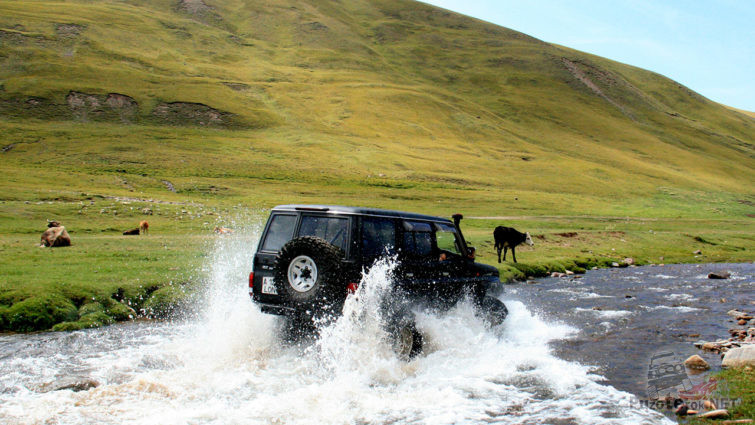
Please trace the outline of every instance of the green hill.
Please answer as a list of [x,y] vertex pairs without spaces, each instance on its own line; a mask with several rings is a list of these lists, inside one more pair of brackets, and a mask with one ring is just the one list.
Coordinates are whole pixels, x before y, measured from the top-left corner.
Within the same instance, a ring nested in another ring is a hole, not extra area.
[[[340,199],[382,204],[481,199],[474,207],[487,213],[509,210],[676,215],[689,203],[752,198],[755,175],[753,143],[755,119],[712,102],[660,75],[540,41],[520,33],[420,3],[408,1],[276,1],[260,3],[233,0],[125,1],[0,1],[0,110],[2,135],[3,198],[10,200],[43,197],[55,192],[174,197],[162,181],[170,181],[182,198],[206,195],[272,204],[294,200],[326,200],[336,193]],[[736,203],[719,209],[739,216]]]
[[[445,215],[460,211],[473,216],[510,216],[505,222],[536,234],[537,250],[517,256],[536,265],[501,265],[504,278],[606,265],[632,255],[639,263],[685,261],[752,261],[755,205],[755,117],[709,100],[661,75],[535,39],[524,34],[410,0],[274,0],[262,2],[235,0],[116,0],[22,1],[0,0],[0,257],[0,329],[44,329],[65,320],[64,330],[128,318],[127,302],[138,311],[166,313],[199,278],[191,272],[204,261],[213,225],[248,210],[284,203],[334,203],[393,208]],[[466,220],[467,238],[477,246],[481,261],[494,262],[490,230],[504,219]],[[72,248],[49,250],[34,249],[48,217],[63,221],[75,242]],[[149,218],[154,237],[130,239],[119,234],[145,218],[143,208],[155,211]]]

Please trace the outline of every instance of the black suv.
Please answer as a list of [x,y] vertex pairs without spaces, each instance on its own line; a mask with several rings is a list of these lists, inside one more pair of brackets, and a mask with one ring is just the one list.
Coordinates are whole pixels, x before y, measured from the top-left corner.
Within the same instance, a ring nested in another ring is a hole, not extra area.
[[459,226],[462,215],[455,215],[453,220],[412,213],[368,208],[316,205],[282,205],[273,208],[260,240],[249,279],[249,293],[263,312],[288,316],[294,326],[306,327],[314,318],[338,315],[349,292],[355,291],[363,273],[383,256],[394,256],[399,261],[393,273],[395,293],[389,297],[401,302],[391,303],[391,334],[396,336],[394,346],[402,356],[410,356],[422,350],[421,336],[416,330],[410,308],[419,305],[435,308],[448,308],[465,296],[471,297],[492,324],[499,324],[508,313],[502,302],[486,294],[501,291],[498,269],[474,262],[474,248],[468,247]]

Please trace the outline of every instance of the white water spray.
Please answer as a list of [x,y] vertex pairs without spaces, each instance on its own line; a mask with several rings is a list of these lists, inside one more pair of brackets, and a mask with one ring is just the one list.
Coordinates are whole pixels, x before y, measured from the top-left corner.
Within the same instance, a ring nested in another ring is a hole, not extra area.
[[[463,423],[535,423],[616,424],[665,423],[665,417],[632,404],[630,396],[600,383],[587,367],[553,357],[547,342],[573,334],[574,328],[545,322],[531,314],[521,302],[506,301],[510,316],[498,329],[490,330],[476,314],[471,303],[463,302],[444,314],[417,312],[418,329],[424,334],[426,352],[409,362],[399,361],[389,347],[378,306],[390,292],[392,261],[382,261],[365,275],[356,294],[347,299],[342,317],[320,329],[320,337],[308,347],[287,344],[278,338],[282,319],[261,313],[248,298],[247,279],[259,230],[259,226],[218,238],[204,270],[207,276],[206,307],[187,323],[163,323],[129,324],[66,334],[48,333],[0,340],[5,374],[23,368],[21,373],[0,381],[0,422],[11,424],[126,424],[244,424]],[[84,374],[100,383],[99,387],[79,393],[68,390],[43,392],[39,385],[69,374]],[[31,354],[28,346],[41,347]]]

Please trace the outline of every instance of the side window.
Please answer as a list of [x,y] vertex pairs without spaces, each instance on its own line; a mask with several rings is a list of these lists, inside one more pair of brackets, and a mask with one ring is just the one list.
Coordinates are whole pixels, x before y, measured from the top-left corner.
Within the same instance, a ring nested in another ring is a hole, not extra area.
[[436,225],[436,241],[438,249],[452,254],[461,255],[460,242],[456,232],[456,229],[450,225],[437,223]]
[[390,219],[371,217],[362,217],[362,239],[361,243],[363,256],[368,262],[385,255],[390,255],[395,252],[396,238],[396,230],[394,221]]
[[404,228],[403,247],[407,255],[418,257],[428,257],[433,256],[432,235],[432,228],[428,223],[404,221]]
[[269,251],[278,251],[287,242],[292,239],[295,223],[296,225],[296,215],[288,215],[276,214],[271,217],[270,222],[265,240],[262,246],[262,250]]
[[346,218],[338,217],[312,216],[304,215],[302,219],[299,236],[313,236],[321,238],[328,242],[345,250],[348,237],[348,226],[349,220]]

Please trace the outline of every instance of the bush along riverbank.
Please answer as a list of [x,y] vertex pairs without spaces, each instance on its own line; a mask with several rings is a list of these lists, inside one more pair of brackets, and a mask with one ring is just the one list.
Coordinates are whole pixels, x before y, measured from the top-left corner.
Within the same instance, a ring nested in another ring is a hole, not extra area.
[[138,318],[172,318],[187,310],[192,305],[198,302],[198,285],[188,282],[179,284],[168,284],[164,286],[141,287],[134,291],[124,291],[122,287],[112,294],[55,293],[36,295],[12,304],[0,306],[0,331],[27,332],[50,330],[57,331],[67,331],[93,328]]

